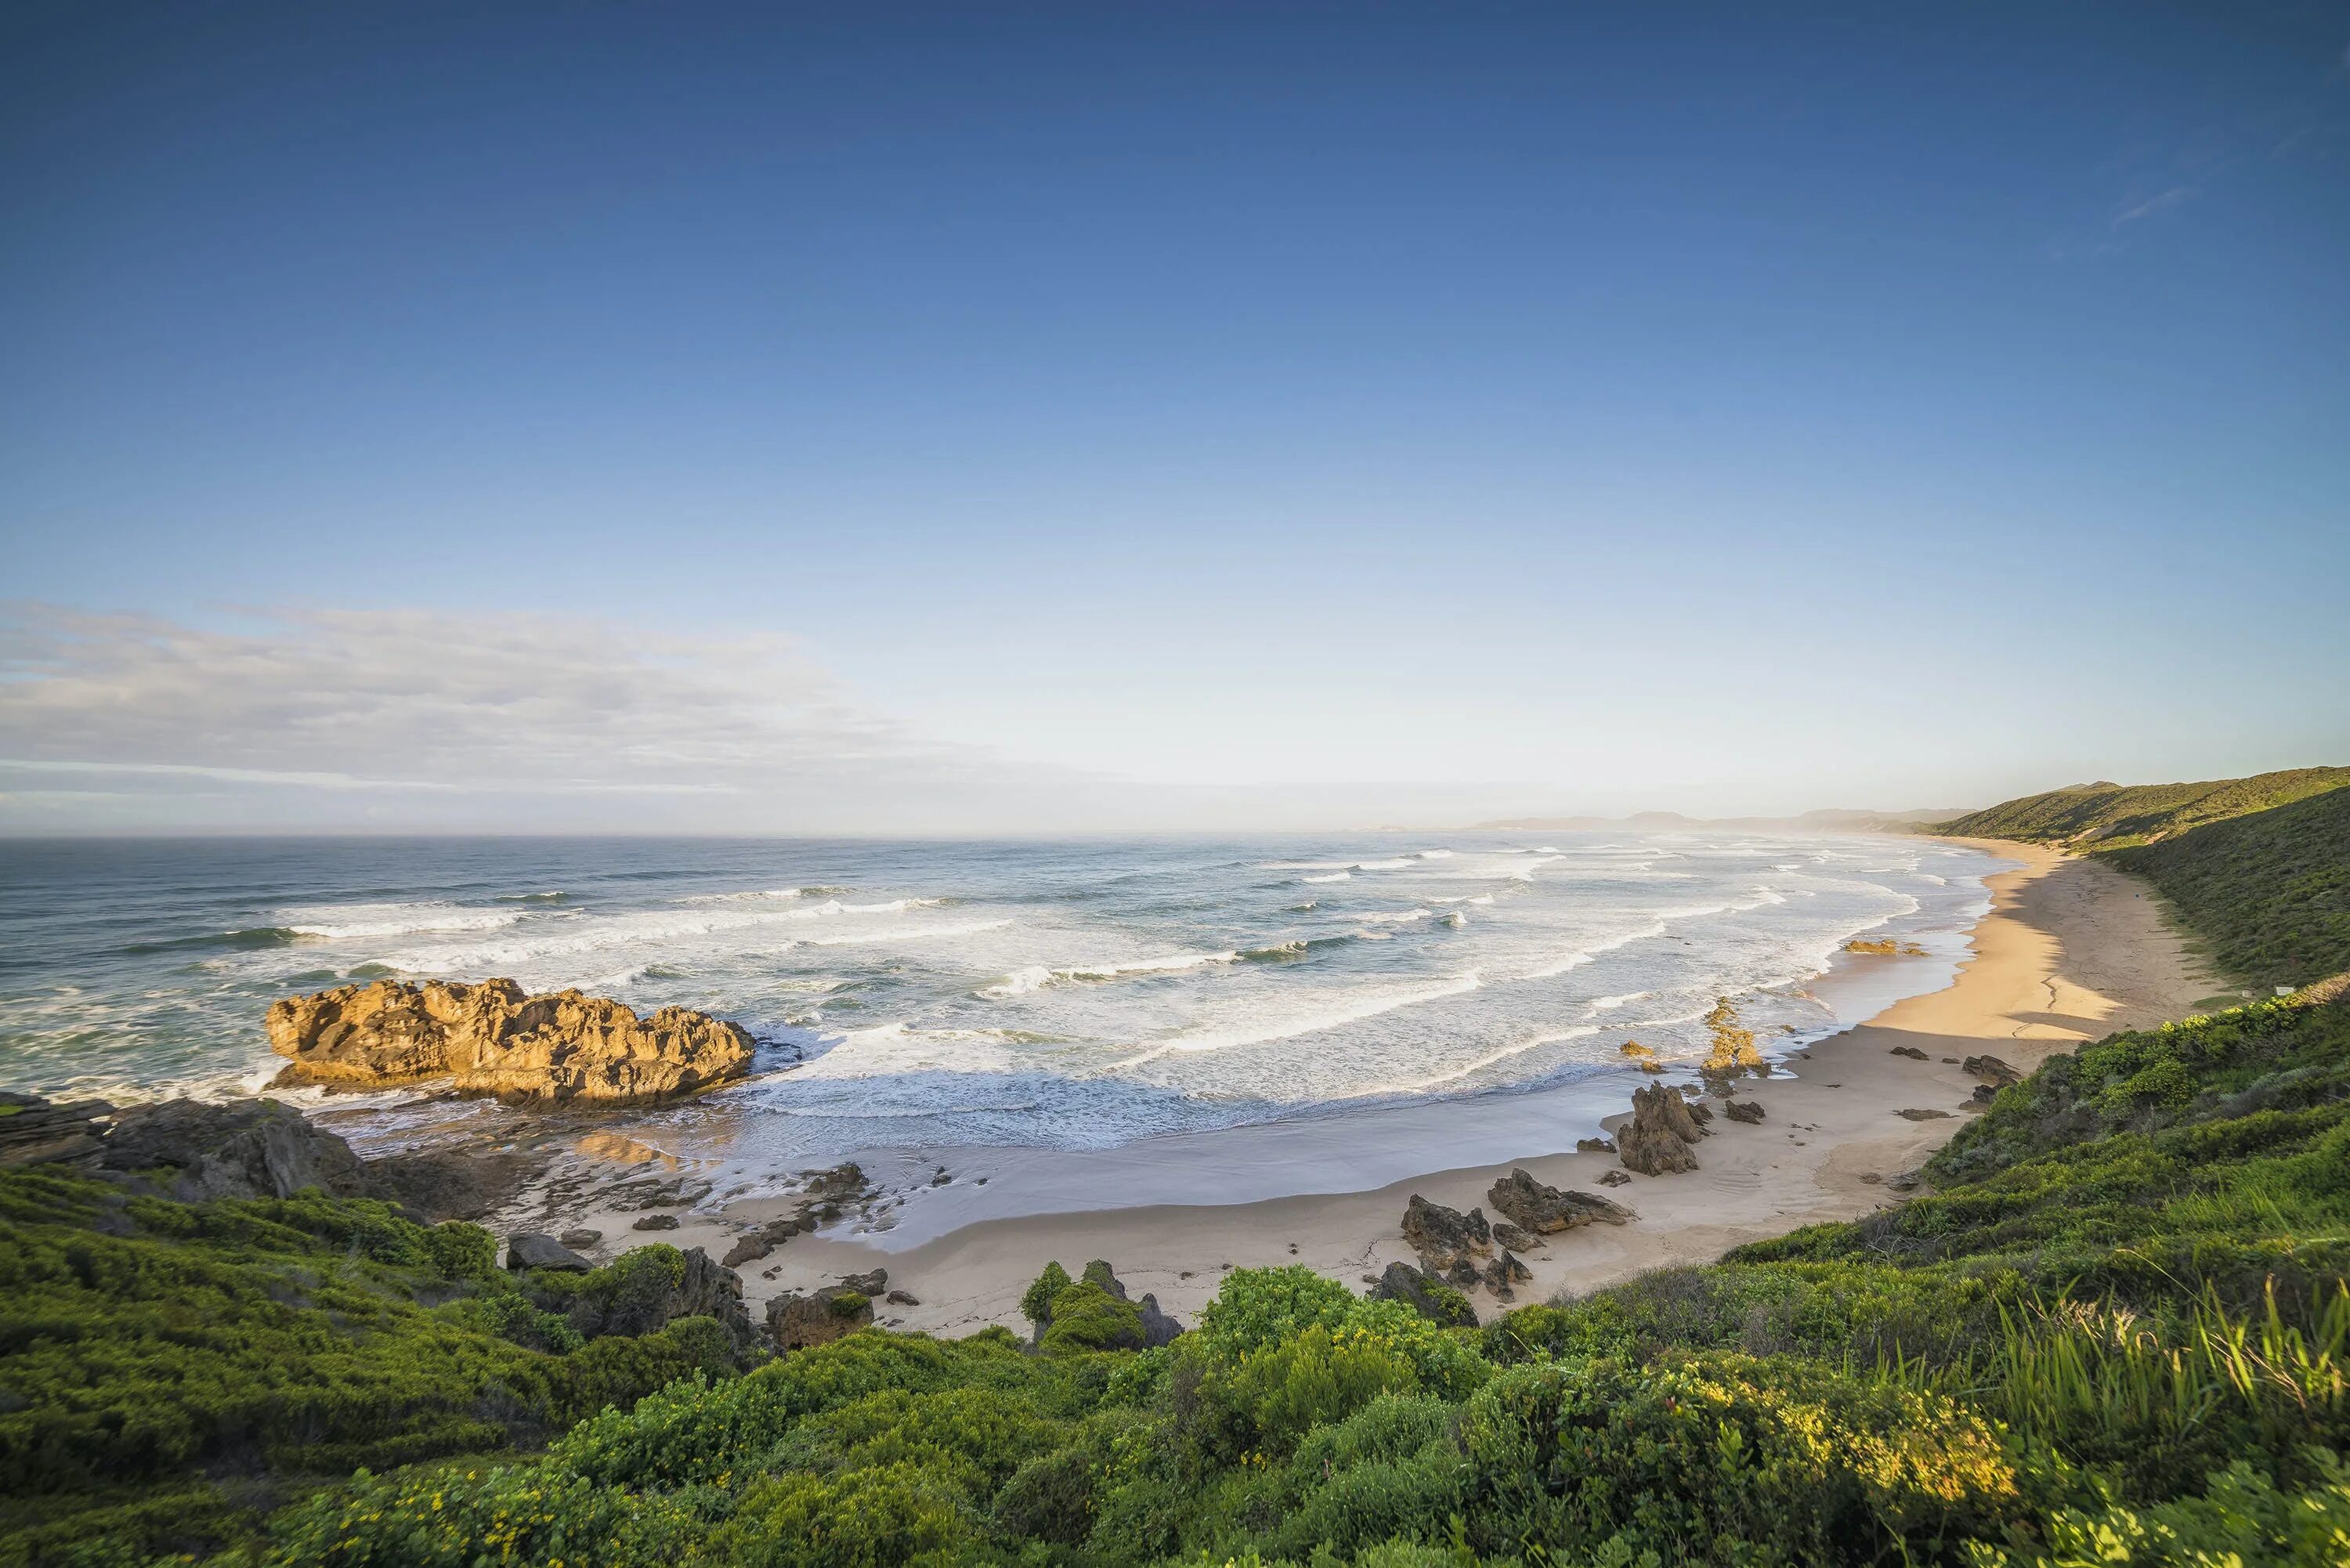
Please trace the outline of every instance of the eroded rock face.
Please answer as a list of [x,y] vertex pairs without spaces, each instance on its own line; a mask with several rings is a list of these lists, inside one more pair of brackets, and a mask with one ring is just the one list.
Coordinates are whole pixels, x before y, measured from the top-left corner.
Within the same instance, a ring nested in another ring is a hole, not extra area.
[[85,1158],[99,1152],[104,1134],[102,1119],[115,1110],[109,1103],[97,1100],[55,1103],[36,1096],[0,1090],[0,1165],[35,1164]]
[[1764,1118],[1764,1108],[1759,1102],[1739,1102],[1732,1100],[1725,1103],[1724,1113],[1730,1120],[1749,1124],[1760,1124]]
[[1389,1264],[1368,1293],[1372,1300],[1394,1300],[1412,1308],[1421,1315],[1446,1326],[1475,1326],[1477,1321],[1474,1308],[1458,1293],[1437,1292],[1442,1281],[1399,1261]]
[[634,1101],[688,1093],[740,1075],[752,1059],[752,1040],[739,1026],[673,1005],[642,1018],[623,1003],[571,991],[529,997],[513,981],[402,982],[387,980],[281,1000],[268,1010],[266,1024],[273,1050],[292,1060],[276,1080],[280,1085],[380,1085],[448,1075],[459,1090],[515,1100]]
[[1531,1282],[1532,1273],[1513,1252],[1505,1249],[1487,1265],[1482,1276],[1485,1285],[1498,1300],[1507,1302],[1514,1299],[1514,1284]]
[[1596,1221],[1619,1225],[1636,1217],[1628,1209],[1589,1193],[1560,1189],[1539,1181],[1522,1168],[1492,1184],[1487,1198],[1495,1209],[1520,1228],[1540,1234],[1554,1233]]
[[[1429,1272],[1450,1276],[1456,1263],[1492,1255],[1491,1229],[1481,1210],[1473,1209],[1465,1215],[1441,1205],[1431,1203],[1417,1193],[1409,1197],[1401,1229],[1404,1236],[1421,1258],[1423,1266]],[[1471,1284],[1475,1277],[1475,1264],[1470,1263]]]
[[870,1294],[839,1286],[806,1293],[787,1293],[770,1299],[766,1308],[766,1327],[778,1350],[792,1351],[828,1344],[870,1324],[874,1318]]
[[1623,1166],[1650,1177],[1698,1168],[1692,1145],[1704,1135],[1676,1086],[1648,1085],[1633,1092],[1633,1120],[1619,1129],[1617,1139]]
[[216,1105],[179,1098],[134,1106],[119,1114],[95,1160],[103,1168],[125,1172],[161,1172],[161,1189],[168,1197],[191,1203],[226,1198],[286,1198],[312,1186],[336,1197],[372,1196],[366,1168],[342,1138],[312,1125],[294,1107],[266,1098]]

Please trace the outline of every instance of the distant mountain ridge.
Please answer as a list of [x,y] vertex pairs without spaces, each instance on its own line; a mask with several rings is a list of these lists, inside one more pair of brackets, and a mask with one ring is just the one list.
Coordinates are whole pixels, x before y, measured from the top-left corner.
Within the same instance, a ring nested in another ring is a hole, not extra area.
[[1651,811],[1617,817],[1583,816],[1505,818],[1473,824],[1477,829],[1503,830],[1572,831],[1614,827],[1627,827],[1658,830],[1738,830],[1801,829],[1850,832],[1910,828],[1957,815],[1951,808],[1885,811],[1827,808],[1783,817],[1745,816],[1728,818],[1695,818],[1675,812]]

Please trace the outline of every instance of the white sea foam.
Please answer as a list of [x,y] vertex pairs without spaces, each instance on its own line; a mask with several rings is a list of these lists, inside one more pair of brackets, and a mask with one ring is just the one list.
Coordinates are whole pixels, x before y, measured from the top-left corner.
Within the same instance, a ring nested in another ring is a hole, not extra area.
[[1118,1071],[1139,1066],[1174,1053],[1217,1052],[1316,1033],[1409,1006],[1476,990],[1481,983],[1478,973],[1472,971],[1434,982],[1409,986],[1359,987],[1321,995],[1295,1010],[1225,1025],[1199,1028],[1161,1041],[1114,1064]]
[[1238,950],[1207,953],[1182,953],[1101,964],[1061,967],[1028,966],[1014,972],[996,984],[980,989],[975,994],[984,997],[1005,998],[1025,994],[1056,983],[1097,982],[1169,974],[1201,967],[1237,962],[1243,956]]
[[1590,1004],[1592,1011],[1598,1012],[1617,1010],[1633,1002],[1650,998],[1655,993],[1648,991],[1636,992],[1596,998]]
[[301,935],[327,940],[348,940],[380,937],[484,931],[511,926],[531,917],[525,909],[481,910],[442,902],[394,902],[280,909],[276,924]]
[[1301,882],[1311,884],[1335,883],[1351,880],[1351,872],[1342,870],[1335,873],[1300,877]]
[[1597,1025],[1583,1025],[1562,1030],[1546,1032],[1527,1040],[1506,1045],[1483,1054],[1459,1067],[1415,1079],[1370,1085],[1358,1092],[1356,1097],[1422,1092],[1461,1081],[1479,1072],[1545,1045],[1557,1044],[1599,1033]]

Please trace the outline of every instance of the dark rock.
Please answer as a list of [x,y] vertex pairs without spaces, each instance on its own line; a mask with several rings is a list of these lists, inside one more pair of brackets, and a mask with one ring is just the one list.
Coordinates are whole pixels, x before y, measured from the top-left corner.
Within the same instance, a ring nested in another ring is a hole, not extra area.
[[867,1179],[859,1166],[851,1161],[834,1168],[806,1173],[805,1193],[809,1197],[818,1199],[847,1199],[862,1196],[868,1189]]
[[738,1366],[755,1358],[759,1335],[743,1303],[741,1277],[711,1259],[702,1249],[693,1248],[676,1254],[683,1264],[673,1280],[664,1279],[647,1269],[629,1270],[624,1265],[603,1273],[614,1282],[608,1290],[582,1290],[571,1302],[567,1316],[583,1337],[646,1334],[682,1317],[708,1317],[716,1321],[726,1333]]
[[1423,1265],[1431,1272],[1447,1273],[1457,1261],[1491,1255],[1491,1229],[1481,1210],[1473,1209],[1466,1215],[1413,1194],[1409,1199],[1401,1232],[1421,1258]]
[[596,1246],[603,1241],[603,1232],[590,1228],[577,1228],[562,1231],[556,1238],[565,1247],[581,1249]]
[[766,1327],[778,1349],[788,1352],[832,1343],[871,1324],[873,1317],[870,1296],[839,1288],[806,1293],[786,1293],[771,1299],[766,1307]]
[[632,1222],[631,1229],[642,1231],[667,1231],[679,1229],[680,1221],[676,1214],[658,1212],[641,1216]]
[[1613,1187],[1628,1184],[1631,1179],[1625,1170],[1618,1168],[1607,1171],[1598,1178],[1600,1184]]
[[1915,1122],[1920,1122],[1937,1119],[1950,1119],[1953,1113],[1937,1108],[1908,1107],[1898,1110],[1895,1114],[1906,1119]]
[[1733,1100],[1725,1103],[1724,1113],[1730,1120],[1746,1124],[1760,1124],[1764,1118],[1764,1108],[1759,1102],[1738,1102]]
[[726,1253],[723,1261],[724,1267],[736,1268],[747,1262],[762,1260],[771,1253],[773,1247],[761,1234],[754,1233],[737,1240]]
[[1560,1189],[1539,1181],[1521,1167],[1492,1184],[1487,1199],[1519,1227],[1542,1234],[1554,1233],[1596,1221],[1620,1225],[1636,1217],[1629,1210],[1609,1200],[1583,1192]]
[[367,1160],[366,1177],[370,1193],[431,1220],[482,1220],[507,1205],[543,1168],[528,1156],[469,1150],[411,1151]]
[[1495,1243],[1505,1248],[1521,1251],[1541,1247],[1544,1244],[1540,1237],[1505,1220],[1492,1222],[1492,1234]]
[[338,1197],[369,1196],[369,1186],[365,1167],[342,1138],[314,1126],[292,1106],[270,1099],[241,1100],[220,1106],[177,1098],[135,1106],[118,1115],[96,1162],[105,1168],[127,1172],[162,1173],[160,1184],[166,1196],[189,1203],[224,1198],[286,1198],[308,1187]]
[[1875,1172],[1866,1172],[1859,1175],[1857,1179],[1864,1184],[1876,1185],[1882,1181],[1881,1174]]
[[1927,1053],[1918,1048],[1907,1046],[1892,1047],[1889,1054],[1923,1062],[1930,1060]]
[[104,1131],[101,1118],[114,1112],[113,1106],[99,1099],[57,1103],[31,1095],[0,1090],[0,1166],[36,1164],[88,1158],[99,1152]]
[[509,1270],[551,1269],[563,1272],[587,1272],[594,1270],[594,1263],[555,1238],[543,1233],[525,1232],[509,1236],[506,1266]]
[[1922,1171],[1916,1168],[1900,1171],[1888,1179],[1887,1185],[1895,1190],[1905,1191],[1914,1190],[1922,1184]]
[[2013,1067],[1996,1056],[1983,1054],[1966,1057],[1961,1070],[1995,1086],[2003,1086],[2021,1082],[2023,1076]]
[[902,1306],[917,1306],[920,1304],[917,1297],[903,1289],[892,1289],[887,1293],[885,1299],[889,1303]]
[[1442,1277],[1445,1282],[1458,1289],[1466,1290],[1473,1288],[1479,1282],[1481,1276],[1480,1271],[1468,1256],[1463,1255],[1455,1259],[1444,1272]]
[[1999,1087],[1990,1084],[1980,1084],[1971,1091],[1970,1099],[1977,1104],[1989,1105],[1995,1099],[1999,1092]]
[[1577,1140],[1575,1145],[1576,1152],[1617,1153],[1617,1146],[1613,1140],[1604,1137],[1584,1137]]
[[1406,1262],[1391,1262],[1368,1293],[1371,1299],[1398,1301],[1432,1321],[1449,1326],[1474,1326],[1477,1321],[1473,1306],[1462,1296],[1444,1286],[1442,1282]]
[[885,1268],[877,1268],[863,1273],[843,1276],[838,1282],[840,1289],[869,1296],[882,1294],[888,1286],[889,1277]]
[[1144,1348],[1156,1348],[1170,1343],[1185,1331],[1181,1324],[1161,1309],[1153,1293],[1145,1293],[1139,1304],[1144,1336]]
[[1685,1108],[1692,1121],[1700,1128],[1700,1136],[1705,1136],[1701,1130],[1714,1118],[1711,1108],[1701,1100],[1690,1100],[1685,1102]]
[[1514,1300],[1514,1284],[1532,1281],[1531,1272],[1507,1249],[1487,1265],[1482,1276],[1484,1284],[1500,1301]]
[[1698,1164],[1692,1146],[1702,1135],[1677,1087],[1659,1085],[1637,1089],[1633,1096],[1633,1119],[1617,1130],[1619,1158],[1626,1168],[1650,1176],[1696,1169]]

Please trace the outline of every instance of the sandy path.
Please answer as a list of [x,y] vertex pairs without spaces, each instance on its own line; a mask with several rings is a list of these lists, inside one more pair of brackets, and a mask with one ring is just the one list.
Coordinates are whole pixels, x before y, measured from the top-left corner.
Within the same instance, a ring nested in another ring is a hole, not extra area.
[[[1524,1258],[1535,1278],[1515,1293],[1519,1303],[1601,1285],[1662,1264],[1710,1261],[1730,1247],[1821,1220],[1854,1218],[1892,1199],[1880,1179],[1919,1164],[1964,1122],[1974,1082],[1954,1062],[1987,1051],[2028,1073],[2050,1054],[2106,1033],[2185,1015],[2221,987],[2187,952],[2144,885],[2107,867],[2032,846],[1979,843],[2023,866],[1989,879],[1994,907],[1972,932],[1973,954],[1947,989],[1906,1000],[1812,1048],[1795,1077],[1779,1076],[1741,1091],[1766,1108],[1759,1127],[1715,1119],[1697,1171],[1603,1188],[1598,1178],[1618,1166],[1613,1155],[1536,1153],[1514,1161],[1553,1185],[1606,1193],[1638,1212],[1636,1223],[1565,1232]],[[1108,1258],[1135,1293],[1149,1292],[1187,1321],[1212,1296],[1225,1267],[1300,1262],[1350,1282],[1411,1255],[1397,1227],[1411,1192],[1461,1210],[1481,1205],[1503,1165],[1440,1171],[1370,1191],[1212,1206],[1165,1206],[983,1220],[894,1253],[853,1240],[802,1236],[743,1272],[753,1302],[879,1265],[920,1304],[884,1309],[884,1323],[957,1334],[996,1322],[1020,1326],[1018,1295],[1051,1257],[1076,1272],[1088,1258]],[[723,1224],[694,1220],[661,1239],[723,1252],[732,1234]],[[1948,1117],[1913,1122],[1896,1114],[1908,1106],[1946,1112]],[[1926,1062],[1892,1054],[1896,1046],[1923,1051]],[[1499,1304],[1478,1292],[1481,1314]]]

